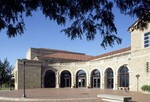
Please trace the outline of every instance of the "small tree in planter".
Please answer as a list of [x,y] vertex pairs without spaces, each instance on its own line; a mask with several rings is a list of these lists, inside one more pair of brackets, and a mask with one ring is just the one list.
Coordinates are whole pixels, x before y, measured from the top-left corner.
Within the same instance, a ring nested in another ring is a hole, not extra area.
[[144,85],[141,87],[142,91],[143,91],[150,94],[150,85]]

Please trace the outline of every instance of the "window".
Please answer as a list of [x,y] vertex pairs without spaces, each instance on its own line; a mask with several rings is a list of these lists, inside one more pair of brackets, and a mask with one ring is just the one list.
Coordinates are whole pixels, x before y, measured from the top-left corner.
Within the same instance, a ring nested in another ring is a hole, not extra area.
[[118,74],[118,78],[119,80],[118,81],[119,87],[128,87],[129,85],[129,77],[128,68],[125,66],[121,66],[123,67],[120,67]]
[[109,69],[106,69],[105,76],[105,87],[109,89],[113,89],[114,79],[113,70],[111,68],[107,68]]
[[144,35],[144,47],[147,48],[145,47],[150,47],[150,32],[146,33]]

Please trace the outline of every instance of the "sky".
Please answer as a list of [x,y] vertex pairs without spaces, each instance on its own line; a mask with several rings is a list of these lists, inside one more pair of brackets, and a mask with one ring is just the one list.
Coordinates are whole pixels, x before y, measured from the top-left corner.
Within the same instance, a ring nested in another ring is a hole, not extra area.
[[1,45],[0,50],[0,60],[2,60],[2,61],[6,58],[7,58],[11,65],[15,66],[15,63],[17,59],[23,59],[26,57],[26,53],[29,48],[46,48],[64,50],[76,52],[84,53],[88,55],[92,55],[94,56],[102,54],[130,46],[130,42],[131,42],[130,38],[130,34],[127,30],[135,21],[136,20],[135,18],[131,18],[128,16],[123,15],[116,9],[112,10],[115,14],[115,22],[117,29],[118,35],[122,40],[122,44],[120,45],[116,44],[112,47],[107,47],[105,50],[104,48],[100,46],[101,41],[101,37],[98,33],[93,41],[87,41],[84,36],[82,40],[78,39],[72,40],[66,36],[63,32],[60,32],[62,29],[68,27],[66,26],[62,26],[56,25],[58,24],[53,21],[51,21],[43,16],[42,13],[38,12],[34,13],[32,17],[26,18],[25,19],[26,30],[25,30],[23,35],[19,35],[13,38],[9,38],[4,30],[0,32],[0,41]]

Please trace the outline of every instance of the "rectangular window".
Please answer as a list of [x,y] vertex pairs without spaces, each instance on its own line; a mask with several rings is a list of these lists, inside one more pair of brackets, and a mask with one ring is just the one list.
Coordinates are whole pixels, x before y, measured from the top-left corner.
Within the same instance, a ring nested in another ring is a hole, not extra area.
[[144,35],[144,46],[145,48],[150,47],[150,32],[146,33]]

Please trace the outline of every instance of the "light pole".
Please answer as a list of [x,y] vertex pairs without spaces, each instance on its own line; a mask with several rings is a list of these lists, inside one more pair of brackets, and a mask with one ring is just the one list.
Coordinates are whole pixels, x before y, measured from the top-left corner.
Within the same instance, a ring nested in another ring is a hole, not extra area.
[[137,81],[137,92],[138,90],[139,85],[138,80],[140,76],[139,74],[136,75]]
[[25,87],[25,69],[26,59],[23,59],[23,93],[22,98],[26,98]]

